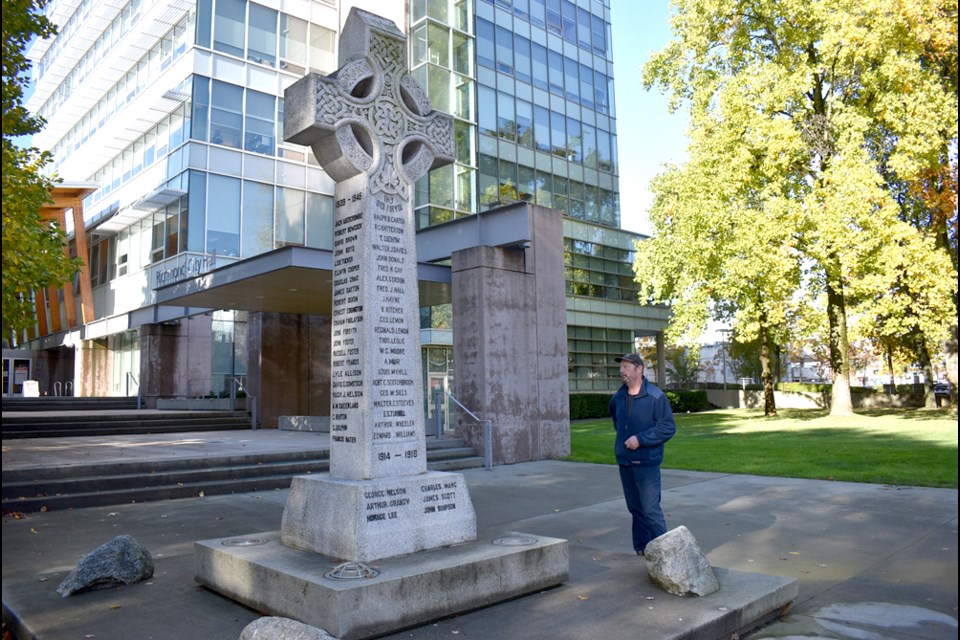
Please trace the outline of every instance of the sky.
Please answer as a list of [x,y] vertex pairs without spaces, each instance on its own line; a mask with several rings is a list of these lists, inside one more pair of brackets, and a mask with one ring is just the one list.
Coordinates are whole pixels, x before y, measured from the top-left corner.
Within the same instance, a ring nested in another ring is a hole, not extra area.
[[645,92],[642,81],[642,68],[653,53],[663,48],[670,40],[669,17],[669,0],[611,0],[611,14],[617,124],[621,211],[621,225],[624,229],[649,235],[651,231],[647,215],[652,198],[648,185],[667,163],[680,162],[684,159],[686,118],[682,113],[669,114],[666,97],[655,88]]

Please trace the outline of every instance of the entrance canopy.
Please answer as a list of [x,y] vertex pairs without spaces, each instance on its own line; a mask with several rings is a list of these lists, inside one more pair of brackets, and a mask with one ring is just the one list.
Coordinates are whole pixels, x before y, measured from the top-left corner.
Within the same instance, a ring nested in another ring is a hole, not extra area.
[[[200,308],[257,311],[329,316],[332,312],[332,282],[333,258],[332,251],[295,246],[288,246],[222,267],[201,275],[168,285],[156,289],[156,304]],[[420,301],[423,306],[442,304],[450,301],[450,267],[420,263],[418,267]]]
[[[156,304],[196,308],[241,310],[329,316],[332,312],[333,251],[294,246],[289,246],[224,266],[198,276],[156,288]],[[454,251],[482,245],[493,246],[524,246],[532,240],[532,210],[525,202],[474,215],[418,231],[417,239],[420,306],[433,306],[451,302],[451,271],[449,266],[435,263],[449,259]]]

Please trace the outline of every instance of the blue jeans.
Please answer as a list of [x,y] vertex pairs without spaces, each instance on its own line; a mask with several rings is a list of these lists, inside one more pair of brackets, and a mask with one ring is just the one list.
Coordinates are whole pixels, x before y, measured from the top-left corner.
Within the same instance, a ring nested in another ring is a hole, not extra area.
[[641,555],[649,541],[666,533],[666,522],[660,505],[661,497],[661,476],[659,466],[618,465],[627,507],[632,516],[632,534],[634,550]]

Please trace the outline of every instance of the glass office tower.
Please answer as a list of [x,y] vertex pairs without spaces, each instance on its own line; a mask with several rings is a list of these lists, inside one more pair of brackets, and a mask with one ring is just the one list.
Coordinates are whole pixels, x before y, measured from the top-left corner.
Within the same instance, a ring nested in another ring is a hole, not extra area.
[[[101,3],[90,0],[54,0],[46,8],[60,35],[34,44],[29,53],[35,64],[35,90],[26,106],[48,122],[33,144],[54,154],[51,170],[66,181],[93,183],[99,188],[84,201],[90,247],[88,263],[97,321],[84,328],[84,337],[110,350],[108,381],[97,395],[130,394],[129,376],[140,370],[141,326],[204,317],[200,326],[212,336],[209,373],[192,383],[196,391],[221,392],[230,378],[246,373],[242,348],[248,314],[230,309],[173,308],[157,305],[155,289],[177,279],[249,259],[288,245],[332,250],[333,183],[305,148],[282,141],[283,90],[306,72],[330,73],[337,68],[338,30],[352,5],[380,14],[408,30],[411,68],[436,107],[455,116],[456,163],[432,172],[416,185],[416,221],[421,228],[521,200],[562,210],[565,223],[571,390],[607,391],[620,384],[612,357],[633,349],[635,336],[661,332],[666,320],[665,310],[638,306],[630,266],[634,235],[619,230],[617,155],[609,0],[390,0],[168,0]],[[452,367],[442,308],[423,311],[425,370],[448,381]],[[51,342],[35,335],[25,346],[42,349]]]
[[609,0],[478,0],[470,1],[414,0],[410,3],[411,66],[421,85],[427,88],[434,106],[453,114],[456,124],[457,155],[455,164],[433,171],[417,187],[417,223],[423,227],[514,202],[529,202],[563,211],[565,246],[571,391],[611,391],[621,384],[613,358],[635,349],[635,337],[659,334],[665,325],[665,309],[639,306],[631,267],[635,235],[619,230],[617,147]]

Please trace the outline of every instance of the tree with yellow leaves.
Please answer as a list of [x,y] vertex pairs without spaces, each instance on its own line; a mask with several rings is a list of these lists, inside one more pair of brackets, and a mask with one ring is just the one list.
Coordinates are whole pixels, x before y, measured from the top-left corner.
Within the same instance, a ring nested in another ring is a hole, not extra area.
[[[894,185],[914,183],[944,163],[957,139],[957,2],[927,0],[673,0],[672,41],[646,64],[643,81],[668,93],[674,108],[685,106],[690,112],[689,161],[669,168],[654,181],[653,238],[638,247],[636,267],[644,298],[673,305],[675,335],[694,335],[712,318],[733,320],[738,339],[782,343],[803,318],[813,313],[826,314],[833,383],[831,414],[851,414],[848,326],[852,319],[912,316],[928,344],[939,344],[956,324],[956,269],[947,252],[938,249],[935,238],[906,219]],[[767,355],[761,357],[770,402],[773,396]]]

